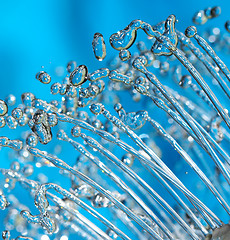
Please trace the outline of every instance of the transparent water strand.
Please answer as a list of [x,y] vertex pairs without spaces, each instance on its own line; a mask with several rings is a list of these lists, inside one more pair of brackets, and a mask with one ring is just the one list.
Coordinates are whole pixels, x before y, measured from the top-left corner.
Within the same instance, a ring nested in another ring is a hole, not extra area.
[[[142,160],[146,160],[145,158],[141,156],[141,154],[125,143],[117,139],[113,136],[107,132],[104,133],[106,134],[102,134],[104,131],[96,129],[91,126],[92,127],[91,131],[96,132],[102,137],[107,140],[110,141],[114,142],[114,143],[123,148],[125,149],[123,150],[129,151],[135,155],[136,157],[141,159]],[[188,215],[191,215],[194,220],[204,233],[206,233],[206,231],[199,222],[191,211],[184,203],[179,197],[172,189],[158,174],[154,172],[154,174],[156,174],[158,180],[165,186],[166,186],[166,189],[169,189],[170,193],[175,197],[176,201],[179,201],[179,204],[184,208]],[[78,125],[81,125],[81,127],[85,126],[85,124],[83,125],[78,122]],[[90,125],[88,125],[88,128],[85,129],[90,130]],[[109,135],[109,139],[108,137]]]
[[[198,121],[191,116],[191,117],[193,121],[197,126],[205,137],[209,142],[222,157],[226,162],[227,163],[229,164],[230,157],[229,156],[224,150],[225,149],[221,148],[220,144],[217,143],[204,128],[204,126],[203,128],[199,122],[198,124]],[[199,140],[188,128],[186,131],[198,142],[199,142]],[[205,121],[207,121],[208,117],[204,111],[203,110],[201,116],[205,116]],[[176,99],[180,98],[180,95],[174,92],[173,92]],[[195,106],[197,107],[194,106],[194,109],[198,110],[196,109],[199,107]],[[184,127],[187,124],[183,124]],[[223,130],[224,130],[224,128],[220,128]],[[170,91],[171,92],[172,92],[171,88]],[[227,132],[225,129],[225,133]],[[209,121],[211,120],[210,118]],[[192,104],[191,102],[190,104]],[[184,128],[185,130],[185,127]],[[192,133],[189,133],[190,132]]]
[[[56,204],[60,207],[64,209],[69,213],[79,220],[84,225],[85,225],[88,232],[93,235],[94,239],[96,236],[98,240],[100,238],[110,240],[112,239],[104,232],[83,215],[77,211],[78,210],[72,208],[66,204],[65,203],[61,198],[59,198],[53,194],[46,192],[47,197]],[[88,228],[90,229],[87,229]]]
[[9,204],[5,195],[4,195],[2,190],[0,188],[0,210],[5,210],[6,208]]
[[102,68],[100,69],[99,69],[89,74],[88,79],[89,81],[93,82],[99,80],[108,76],[110,71],[109,70],[108,68]]
[[[112,229],[123,239],[131,239],[128,237],[114,225],[100,214],[84,202],[68,191],[64,189],[56,184],[43,184],[41,185],[35,181],[27,179],[21,176],[20,174],[8,169],[2,169],[0,168],[1,173],[10,178],[13,178],[22,183],[31,189],[33,189],[37,190],[37,195],[39,192],[40,196],[39,194],[36,199],[37,203],[36,203],[41,212],[46,212],[45,208],[49,207],[48,206],[48,202],[45,196],[44,190],[45,191],[46,191],[51,188],[55,190],[59,193],[71,200],[73,201],[82,208],[90,213],[100,221],[108,227]],[[33,151],[34,155],[36,153],[36,149],[33,148],[29,148]],[[53,157],[55,160],[55,162],[59,162],[57,158]],[[34,219],[34,223],[38,222],[37,221],[36,217]],[[42,153],[43,152],[39,150],[38,154]],[[31,222],[34,218],[29,218]],[[51,155],[48,160],[51,161]],[[64,163],[63,161],[63,165],[67,165]],[[48,157],[46,154],[43,155]],[[38,191],[39,189],[40,187],[40,191]]]
[[112,209],[112,213],[124,223],[122,224],[125,224],[132,233],[139,239],[147,240],[147,236],[144,236],[143,232],[140,231],[132,222],[127,216],[124,212],[121,211],[116,209]]
[[214,67],[207,59],[203,53],[197,48],[195,46],[188,37],[187,39],[184,34],[178,31],[177,30],[178,37],[181,43],[185,46],[189,48],[193,53],[204,65],[211,75],[215,78],[222,89],[228,97],[229,99],[230,97],[230,89],[226,83],[219,74]]
[[[194,195],[189,192],[174,174],[167,167],[155,153],[145,145],[139,137],[118,119],[110,114],[109,111],[105,110],[102,104],[98,104],[93,106],[91,104],[91,112],[93,107],[94,111],[94,113],[100,114],[100,113],[104,115],[105,117],[119,128],[125,132],[132,140],[146,152],[153,161],[148,165],[154,169],[158,168],[157,170],[159,171],[159,165],[160,167],[161,175],[164,168],[164,172],[163,174],[165,177],[166,175],[168,180],[172,181],[174,185],[176,182],[176,186],[180,186],[179,189],[183,191],[188,198],[193,201],[195,200],[194,204],[195,203],[199,204],[196,206],[199,206],[198,210],[201,210],[201,208],[203,212],[205,208],[213,217],[215,219],[218,221],[216,217],[203,203],[197,203],[201,201],[194,196]],[[206,216],[206,220],[210,222],[209,224],[211,225],[213,224],[209,216],[205,213],[204,213]]]
[[[184,121],[173,111],[166,105],[163,101],[153,97],[153,96],[149,94],[145,94],[147,95],[151,98],[156,105],[167,113],[190,135],[195,139],[196,139],[197,143],[200,143],[199,138],[198,140],[195,134],[194,136],[194,134]],[[204,134],[206,134],[205,136],[208,138],[211,143],[225,159],[229,159],[228,157],[226,158],[226,153],[220,148],[219,144],[217,144],[205,130],[199,125],[200,130],[203,131]],[[224,167],[225,169],[225,167],[221,161],[220,164]],[[208,153],[206,149],[201,145],[206,152]],[[197,125],[199,124],[197,123],[196,123]],[[226,160],[228,161],[230,160]]]
[[[206,211],[215,219],[221,224],[221,221],[218,220],[217,216],[210,211],[204,204],[189,191],[188,190],[183,184],[171,171],[164,163],[151,149],[147,147],[139,137],[130,129],[125,125],[118,119],[110,114],[111,113],[103,108],[103,111],[101,112],[105,117],[119,128],[125,132],[137,145],[141,147],[141,149],[145,151],[150,157],[154,162],[159,165],[162,171],[164,169],[169,178],[173,179],[174,184],[176,181],[177,183],[180,187],[181,191],[183,188],[185,194],[197,205],[200,210],[205,212]],[[208,216],[206,220],[210,220]]]
[[224,63],[218,56],[208,43],[200,36],[197,34],[197,30],[196,27],[192,26],[191,26],[186,29],[185,33],[187,36],[187,37],[191,38],[193,37],[196,41],[204,50],[213,60],[217,65],[219,68],[229,81],[230,81],[230,72],[226,65]]
[[8,147],[11,148],[16,151],[20,151],[23,147],[23,142],[20,140],[10,140],[9,138],[5,137],[0,137],[0,146],[4,147]]
[[[60,129],[61,133],[60,131],[57,136],[59,140],[61,140],[69,142],[74,148],[82,154],[84,155],[95,164],[96,164],[99,169],[105,174],[111,178],[119,187],[133,198],[137,203],[143,210],[162,230],[170,239],[174,239],[171,233],[155,214],[151,211],[149,207],[138,197],[134,191],[130,188],[116,175],[105,165],[97,158],[95,157],[89,152],[85,149],[85,147],[68,137],[64,131]],[[80,135],[84,138],[84,133]]]
[[190,73],[197,82],[202,89],[215,107],[217,111],[220,115],[228,127],[230,128],[230,120],[228,115],[216,97],[208,86],[203,79],[199,73],[195,68],[184,56],[182,52],[178,49],[175,52],[174,50],[174,54],[178,59],[185,67]]
[[138,58],[133,62],[133,66],[138,70],[145,74],[145,75],[152,84],[157,87],[164,96],[173,106],[188,125],[197,137],[203,146],[207,149],[208,153],[217,165],[221,171],[227,182],[230,184],[230,177],[229,173],[212,148],[209,143],[206,139],[193,121],[190,115],[180,106],[176,100],[163,86],[156,77],[156,76],[147,70],[142,63],[140,58]]
[[92,138],[83,134],[81,134],[81,136],[87,144],[91,146],[94,149],[96,149],[108,159],[114,163],[131,177],[133,178],[134,182],[138,184],[144,188],[150,195],[150,196],[162,206],[184,229],[192,238],[193,239],[197,239],[197,235],[194,235],[193,231],[184,221],[169,205],[165,200],[161,197],[140,177],[131,169],[128,167],[113,154]]
[[193,169],[201,179],[214,195],[219,202],[221,204],[228,214],[230,214],[230,208],[226,202],[222,197],[221,195],[204,173],[202,171],[190,157],[173,138],[173,137],[166,132],[159,123],[155,122],[153,119],[149,118],[148,120],[152,126],[156,129],[158,133],[166,139],[172,146],[185,160]]
[[187,69],[197,82],[208,97],[215,107],[217,111],[221,116],[230,129],[230,118],[226,113],[224,109],[216,97],[203,79],[202,77],[192,64],[191,64],[181,51],[177,47],[177,41],[178,43],[177,35],[175,31],[175,22],[176,20],[174,15],[170,15],[165,22],[165,30],[162,35],[160,32],[156,31],[148,24],[140,20],[136,20],[131,22],[124,30],[122,30],[115,34],[111,35],[110,39],[110,43],[113,48],[117,50],[127,49],[133,44],[136,38],[137,30],[140,29],[144,30],[148,36],[156,38],[158,40],[154,44],[151,50],[154,54],[159,55],[174,55],[183,65]]
[[[43,152],[38,149],[29,147],[28,151],[35,156],[42,157],[48,160],[52,163],[57,167],[63,169],[80,178],[80,179],[88,184],[104,195],[119,208],[135,221],[150,234],[153,238],[158,239],[156,240],[161,239],[147,224],[140,219],[128,208],[115,198],[106,190],[99,185],[90,178],[89,177],[74,169],[60,159],[49,154]],[[121,233],[117,232],[121,235]]]
[[[205,234],[207,234],[207,230],[200,223],[196,217],[186,205],[165,181],[159,176],[166,176],[166,178],[170,181],[172,181],[171,177],[168,177],[165,173],[165,172],[160,169],[158,165],[154,165],[154,163],[148,159],[143,156],[142,155],[142,154],[121,140],[119,140],[113,136],[109,133],[100,129],[97,129],[87,123],[75,118],[75,119],[72,118],[59,113],[57,115],[60,121],[72,123],[85,129],[88,130],[97,134],[106,140],[114,143],[125,150],[133,154],[145,164],[146,164],[148,170],[161,181],[164,186],[166,186],[166,187],[183,207],[188,214],[188,215],[193,216],[192,217],[196,223]],[[215,226],[214,222],[210,225]]]
[[[189,114],[203,125],[205,125],[209,123],[212,117],[212,116],[216,116],[216,112],[211,110],[212,111],[207,111],[207,109],[203,110],[205,109],[202,108],[197,104],[193,102],[189,99],[183,95],[181,95],[176,91],[173,90],[173,89],[166,86],[164,87],[172,94],[174,98],[176,98],[180,105],[182,105],[188,113]],[[190,78],[189,76],[185,76],[185,78],[189,77],[190,80]],[[209,101],[208,101],[207,104],[211,102]],[[212,106],[211,104],[210,107]]]
[[219,191],[224,199],[226,199],[228,198],[225,193],[224,193],[222,184],[219,182],[216,176],[213,176],[213,171],[210,166],[205,160],[205,158],[199,148],[194,144],[191,148],[191,153],[197,157],[203,166],[207,173],[206,174],[212,183]]

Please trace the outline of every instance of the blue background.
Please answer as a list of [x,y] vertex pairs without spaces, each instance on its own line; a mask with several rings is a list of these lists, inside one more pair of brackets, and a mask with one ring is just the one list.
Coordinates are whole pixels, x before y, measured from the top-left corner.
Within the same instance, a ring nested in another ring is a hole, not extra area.
[[[49,86],[45,86],[35,79],[35,75],[38,71],[45,70],[54,78],[58,66],[59,72],[66,67],[67,62],[75,59],[78,65],[83,64],[87,65],[91,72],[105,65],[105,62],[98,62],[94,57],[91,45],[94,33],[99,32],[103,34],[107,47],[107,55],[112,55],[116,52],[109,46],[109,38],[111,34],[126,27],[133,19],[140,19],[149,23],[154,24],[166,19],[170,14],[174,14],[178,18],[177,28],[183,31],[192,23],[192,17],[196,11],[210,7],[216,6],[220,1],[208,0],[185,1],[179,0],[144,1],[130,0],[126,1],[122,0],[113,1],[91,0],[76,1],[72,0],[58,0],[20,1],[16,0],[6,1],[0,0],[0,99],[4,99],[10,92],[18,97],[24,92],[33,92],[38,97],[44,99],[48,99],[50,90]],[[211,25],[215,21],[214,25],[224,29],[224,23],[228,20],[229,14],[229,0],[221,1],[222,13],[218,19],[208,21]],[[202,32],[203,26],[197,29]],[[0,222],[0,231],[2,226]]]

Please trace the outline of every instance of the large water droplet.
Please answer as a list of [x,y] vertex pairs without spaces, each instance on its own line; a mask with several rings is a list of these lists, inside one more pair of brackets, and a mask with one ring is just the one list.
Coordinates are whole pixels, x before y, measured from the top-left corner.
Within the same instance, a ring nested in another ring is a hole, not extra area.
[[95,57],[100,61],[101,61],[105,58],[106,54],[106,48],[103,36],[101,33],[95,33],[94,36],[92,43],[92,45]]
[[83,83],[87,81],[87,77],[88,71],[87,67],[85,65],[81,65],[77,68],[72,72],[71,71],[70,77],[69,79],[71,83],[75,86],[79,86],[83,84]]

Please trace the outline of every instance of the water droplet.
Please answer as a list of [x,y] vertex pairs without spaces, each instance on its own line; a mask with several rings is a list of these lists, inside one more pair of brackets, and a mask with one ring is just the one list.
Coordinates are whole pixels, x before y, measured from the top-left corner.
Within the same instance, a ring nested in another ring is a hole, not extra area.
[[211,14],[212,18],[216,18],[216,17],[220,16],[221,12],[221,7],[217,6],[213,7],[211,10]]
[[77,65],[76,61],[70,61],[69,63],[68,61],[67,67],[67,71],[70,73],[74,71],[77,67]]
[[205,11],[203,10],[201,10],[196,13],[195,14],[193,17],[193,19],[192,19],[194,24],[201,25],[202,25],[206,23],[208,19],[206,15],[205,16]]
[[24,92],[21,96],[22,103],[27,107],[32,107],[33,100],[35,99],[35,95],[33,93],[29,92],[25,93]]
[[2,236],[3,240],[10,240],[11,235],[10,232],[11,231],[5,230],[2,232]]
[[52,140],[52,134],[50,126],[49,126],[47,113],[42,110],[38,110],[34,115],[31,124],[30,122],[30,127],[32,131],[36,134],[40,143],[45,144],[46,144]]
[[179,83],[179,87],[180,86],[183,88],[188,88],[192,82],[192,79],[190,75],[183,75]]
[[26,165],[22,168],[22,172],[25,177],[28,177],[32,175],[34,171],[34,169],[32,165],[28,164]]
[[122,61],[126,61],[130,59],[131,58],[131,54],[129,50],[125,49],[126,50],[122,50],[119,52],[119,56]]
[[0,192],[0,209],[3,210],[8,206],[8,202],[5,196]]
[[212,16],[211,12],[212,8],[210,7],[206,8],[204,11],[205,15],[208,19],[212,18]]
[[18,123],[20,126],[24,126],[28,123],[29,119],[28,115],[24,113],[20,119],[19,118]]
[[11,163],[10,168],[12,170],[16,172],[18,172],[19,171],[21,167],[19,162],[15,161]]
[[6,124],[5,118],[4,117],[0,117],[0,128],[3,128]]
[[48,84],[51,82],[51,78],[49,74],[44,71],[41,71],[36,74],[36,79],[38,79],[41,83]]
[[101,61],[105,58],[106,54],[106,48],[103,36],[101,33],[95,33],[94,36],[92,43],[93,51],[96,58],[97,59],[100,61]]
[[89,75],[89,81],[96,81],[100,79],[108,76],[109,74],[109,69],[107,68],[100,68],[102,69],[97,70],[90,74]]
[[23,112],[21,108],[14,108],[12,111],[12,117],[16,119],[17,120],[21,119],[22,115],[23,117]]
[[83,84],[83,83],[87,81],[87,77],[88,71],[87,67],[85,65],[81,65],[77,68],[72,72],[71,71],[70,77],[69,79],[71,83],[75,86],[79,86]]
[[99,104],[92,104],[90,107],[91,112],[96,115],[101,114],[104,109],[104,106],[103,105],[98,103]]
[[226,21],[225,25],[225,29],[230,33],[230,20]]
[[51,94],[55,95],[59,93],[61,86],[61,84],[57,82],[51,85]]
[[121,161],[127,165],[127,166],[131,167],[133,164],[134,160],[134,156],[132,154],[128,153],[126,153],[121,159]]
[[71,129],[71,133],[73,137],[79,137],[81,133],[81,128],[77,126],[75,126]]
[[5,101],[4,101],[0,99],[0,116],[4,116],[8,111],[8,107]]
[[15,120],[16,119],[11,116],[7,116],[6,118],[6,122],[7,126],[11,129],[16,129],[17,125],[17,121]]
[[58,123],[57,115],[54,113],[49,113],[48,116],[48,122],[50,127],[53,127],[57,125]]
[[190,38],[194,37],[197,33],[197,30],[195,26],[192,26],[188,27],[185,31],[185,33],[186,37]]
[[5,99],[7,105],[9,106],[13,106],[16,102],[16,98],[13,94],[9,94]]
[[59,130],[57,133],[57,139],[60,140],[64,141],[68,141],[68,137],[66,133],[65,134],[64,130]]
[[38,139],[36,135],[32,133],[28,135],[26,139],[26,144],[30,146],[31,147],[35,147],[37,145],[38,141]]

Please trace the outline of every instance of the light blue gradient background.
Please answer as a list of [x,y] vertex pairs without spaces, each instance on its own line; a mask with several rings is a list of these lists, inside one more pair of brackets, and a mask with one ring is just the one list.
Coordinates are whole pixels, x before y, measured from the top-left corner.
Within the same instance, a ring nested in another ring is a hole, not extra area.
[[[184,32],[187,26],[192,25],[192,16],[196,11],[221,4],[222,14],[218,19],[211,20],[207,23],[224,29],[224,24],[229,18],[229,0],[220,1],[208,0],[196,0],[192,1],[178,0],[163,0],[157,1],[135,0],[99,1],[87,0],[78,1],[70,0],[46,0],[32,1],[34,0],[20,1],[16,0],[6,1],[0,0],[0,94],[0,99],[4,99],[10,92],[19,98],[23,92],[31,91],[38,97],[44,99],[48,98],[50,87],[42,84],[35,79],[35,75],[38,71],[42,70],[41,65],[50,74],[55,82],[54,72],[56,67],[60,66],[65,67],[69,60],[76,60],[78,65],[83,64],[87,65],[90,72],[105,65],[103,62],[98,62],[94,57],[91,45],[94,33],[99,32],[103,34],[107,47],[108,55],[114,55],[115,51],[110,47],[109,40],[110,35],[127,26],[133,19],[140,19],[152,24],[154,24],[166,19],[170,14],[174,14],[178,18],[177,28]],[[200,32],[206,27],[204,26],[197,28]],[[3,230],[1,223],[0,224],[0,230]],[[107,55],[106,59],[110,59]]]

